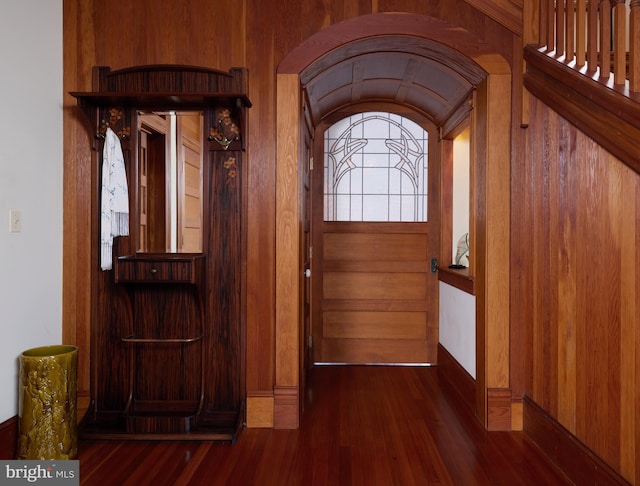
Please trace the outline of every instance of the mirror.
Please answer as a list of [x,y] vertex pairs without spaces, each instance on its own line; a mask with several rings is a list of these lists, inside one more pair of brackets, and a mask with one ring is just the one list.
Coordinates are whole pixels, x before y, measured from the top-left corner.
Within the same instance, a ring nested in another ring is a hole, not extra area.
[[144,253],[198,253],[202,251],[202,196],[203,192],[202,175],[203,149],[203,113],[199,111],[137,111],[138,155],[138,203],[137,218],[138,232],[137,251]]
[[[107,66],[94,66],[92,76],[92,91],[70,93],[78,102],[94,135],[91,139],[98,158],[107,129],[111,129],[121,140],[125,157],[130,161],[128,178],[129,212],[129,238],[123,238],[117,248],[118,256],[149,253],[157,254],[184,253],[200,254],[208,249],[216,231],[222,231],[224,221],[216,221],[209,215],[218,211],[212,198],[205,199],[215,184],[224,180],[213,177],[213,164],[203,165],[203,159],[224,159],[220,154],[229,149],[229,161],[245,149],[246,139],[241,135],[246,123],[246,109],[252,106],[248,96],[247,68],[231,68],[228,72],[194,66],[156,64],[129,67],[113,71]],[[92,195],[100,199],[100,177],[92,178]],[[231,182],[235,182],[236,168],[222,165],[222,169]],[[95,236],[102,236],[99,229]]]

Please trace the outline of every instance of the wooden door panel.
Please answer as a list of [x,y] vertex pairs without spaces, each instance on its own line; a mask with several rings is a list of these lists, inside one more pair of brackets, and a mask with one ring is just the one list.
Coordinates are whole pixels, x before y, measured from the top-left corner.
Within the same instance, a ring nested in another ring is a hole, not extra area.
[[315,361],[325,363],[383,364],[398,363],[422,363],[435,362],[435,356],[429,356],[428,340],[434,335],[432,331],[437,322],[431,322],[432,293],[433,278],[429,266],[429,223],[325,223],[321,240],[322,296],[318,323],[315,327],[314,335]]
[[419,312],[347,311],[325,311],[324,316],[324,338],[357,339],[426,339],[426,324],[427,316],[426,312]]
[[348,300],[342,299],[340,300],[324,300],[321,309],[325,313],[331,311],[348,311],[356,309],[359,311],[382,312],[429,312],[428,301],[418,300]]
[[382,339],[323,339],[323,358],[321,362],[334,363],[365,364],[423,363],[428,362],[427,348],[424,342],[416,340]]
[[401,262],[405,261],[420,262],[426,262],[427,248],[427,234],[392,234],[370,233],[357,233],[347,232],[345,233],[324,233],[324,257],[325,263],[332,260],[347,261],[361,261],[365,260]]
[[379,300],[419,300],[427,298],[427,288],[425,275],[420,273],[396,273],[344,272],[325,272],[323,276],[323,287],[325,300],[337,299],[342,300],[366,299]]

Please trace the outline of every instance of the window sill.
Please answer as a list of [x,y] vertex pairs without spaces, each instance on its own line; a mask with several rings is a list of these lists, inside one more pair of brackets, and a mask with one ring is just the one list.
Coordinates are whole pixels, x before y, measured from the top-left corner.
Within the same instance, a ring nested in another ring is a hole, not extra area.
[[460,290],[475,296],[475,277],[469,275],[469,268],[458,269],[454,269],[446,267],[438,267],[438,280],[448,284]]

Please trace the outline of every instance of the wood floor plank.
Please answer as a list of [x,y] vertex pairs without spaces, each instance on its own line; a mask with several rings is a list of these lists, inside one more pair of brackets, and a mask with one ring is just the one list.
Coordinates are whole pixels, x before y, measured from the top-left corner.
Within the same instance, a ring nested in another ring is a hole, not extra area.
[[441,388],[436,367],[329,366],[313,368],[308,376],[305,409],[300,428],[295,430],[249,429],[242,431],[236,444],[188,441],[81,441],[79,445],[80,478],[82,486],[141,485],[234,485],[305,485],[403,485],[561,485],[570,484],[522,432],[486,432],[466,406]]

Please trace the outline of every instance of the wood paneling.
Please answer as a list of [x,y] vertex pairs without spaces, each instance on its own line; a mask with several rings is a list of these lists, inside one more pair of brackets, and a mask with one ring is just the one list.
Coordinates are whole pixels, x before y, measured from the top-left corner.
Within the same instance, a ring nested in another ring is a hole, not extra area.
[[516,34],[522,35],[523,31],[523,5],[528,0],[465,0],[470,4],[487,15],[508,28]]
[[292,402],[298,398],[296,393],[299,382],[299,334],[300,310],[298,305],[287,305],[290,301],[300,302],[301,293],[302,263],[300,259],[299,235],[302,231],[298,213],[298,206],[301,193],[298,165],[302,155],[301,141],[299,136],[302,106],[300,100],[300,90],[298,76],[289,74],[280,74],[278,80],[277,131],[281,134],[277,142],[277,154],[278,158],[277,171],[276,243],[276,272],[281,276],[276,281],[276,324],[279,334],[276,343],[275,383],[274,392],[274,426],[280,428],[295,428],[298,424],[298,404]]
[[[247,280],[247,318],[248,382],[250,390],[267,390],[273,387],[277,358],[274,333],[276,312],[274,275],[276,271],[275,176],[275,99],[276,82],[273,74],[279,62],[285,55],[323,27],[370,12],[403,11],[432,16],[465,28],[492,49],[511,57],[510,35],[493,23],[489,29],[484,18],[462,1],[447,4],[389,0],[357,3],[336,1],[300,5],[297,1],[274,5],[262,2],[246,1],[236,5],[233,10],[212,8],[209,2],[198,0],[187,5],[168,2],[159,7],[151,2],[140,2],[131,5],[103,4],[96,2],[65,2],[65,91],[90,89],[90,68],[95,65],[109,65],[116,68],[149,63],[171,63],[200,65],[221,69],[236,65],[247,65],[250,71],[251,98],[254,104],[249,119],[248,187],[249,201]],[[89,283],[87,269],[93,264],[90,255],[91,242],[87,231],[91,207],[86,189],[87,167],[81,164],[89,158],[85,134],[71,115],[65,118],[65,149],[66,173],[74,176],[65,178],[65,217],[65,295],[64,308],[65,336],[88,347],[88,325],[92,299],[89,289],[100,288]],[[469,36],[456,47],[476,52],[481,65],[486,68],[493,63],[492,57],[481,54]],[[352,38],[365,35],[375,26],[366,18],[357,25]],[[411,17],[405,16],[404,28],[414,35],[426,32]],[[81,383],[88,389],[88,356],[81,353]],[[180,19],[173,30],[159,29],[155,26],[164,18]],[[451,30],[446,35],[456,44]],[[338,44],[346,40],[338,36],[335,40]],[[291,15],[282,15],[285,10]]]
[[63,127],[64,134],[63,223],[64,234],[63,247],[63,343],[75,343],[78,347],[78,390],[88,391],[90,383],[89,363],[90,355],[90,326],[92,309],[91,304],[94,295],[90,278],[91,256],[91,219],[92,209],[91,192],[91,158],[90,141],[82,123],[83,118],[74,98],[67,94],[71,90],[91,88],[91,69],[95,63],[91,53],[94,49],[96,40],[90,6],[82,2],[63,2],[64,66],[63,76],[65,113]]
[[[535,99],[527,130],[520,131],[516,107],[512,109],[511,217],[510,326],[522,339],[512,345],[512,369],[520,369],[512,386],[522,390],[631,482],[640,483],[640,424],[637,408],[640,386],[640,319],[637,301],[640,271],[637,244],[640,240],[638,175]],[[99,2],[95,0],[64,1],[64,92],[90,90],[93,65],[107,65],[116,68],[155,63],[198,65],[224,70],[232,66],[248,66],[252,107],[249,114],[246,175],[248,179],[247,338],[247,389],[266,404],[275,384],[277,363],[292,350],[277,355],[275,342],[276,294],[276,240],[287,226],[276,226],[276,165],[276,116],[292,101],[286,90],[296,91],[295,83],[286,86],[282,105],[276,106],[276,72],[281,60],[312,35],[344,20],[375,12],[409,12],[436,17],[471,32],[489,48],[511,60],[519,40],[464,1],[428,2],[421,0],[327,0],[310,2],[242,0],[231,7],[207,0],[177,1]],[[92,304],[102,287],[90,279],[90,269],[98,264],[92,249],[90,216],[98,210],[91,198],[91,143],[72,97],[64,96],[64,228],[63,309],[64,341],[79,344],[79,389],[89,390],[89,351]],[[318,54],[371,32],[374,16],[362,17],[349,35],[336,34],[330,46],[320,43],[307,46]],[[633,144],[629,137],[619,139],[614,117],[608,137],[623,149]],[[405,34],[419,36],[426,28],[406,15]],[[510,8],[511,0],[472,3]],[[487,69],[496,58],[481,57],[477,60]],[[277,170],[295,170],[292,160]],[[157,28],[171,18],[171,29]],[[99,350],[107,360],[110,349]],[[449,445],[457,453],[465,448]]]
[[276,122],[276,94],[275,69],[282,55],[276,47],[276,30],[280,39],[291,31],[280,24],[281,11],[269,2],[252,1],[244,2],[243,39],[231,38],[220,39],[210,33],[211,38],[222,47],[237,43],[239,48],[243,49],[244,65],[249,68],[249,94],[253,105],[249,112],[247,154],[247,192],[248,204],[247,227],[247,391],[273,391],[275,368],[275,206],[275,165],[276,143],[274,133]]
[[640,162],[638,156],[640,152],[640,104],[630,94],[624,85],[604,86],[597,78],[586,76],[562,63],[556,61],[546,53],[528,45],[525,49],[525,58],[527,65],[527,71],[524,78],[525,87],[552,108],[562,114],[565,118],[635,170],[640,173]]
[[531,300],[525,297],[530,308],[519,314],[526,324],[529,347],[526,394],[548,414],[633,484],[640,481],[640,418],[638,409],[640,330],[640,309],[637,303],[640,264],[637,257],[637,246],[640,239],[640,176],[534,97],[531,107],[532,118],[528,131],[528,148],[522,161],[529,176],[525,194],[514,203],[518,212],[531,215],[516,222],[514,231],[532,236],[530,245],[519,248],[520,259],[530,259],[532,264],[521,266],[525,272],[514,290],[515,296],[530,288]]
[[477,398],[476,407],[479,415],[485,424],[489,424],[489,389],[500,389],[505,390],[510,388],[510,308],[509,304],[510,280],[510,242],[508,222],[510,215],[510,169],[511,139],[502,135],[510,129],[512,111],[509,98],[502,95],[510,87],[511,77],[505,74],[492,74],[478,87],[476,99],[477,106],[472,115],[472,172],[473,188],[471,234],[474,241],[475,259],[476,321]]
[[[284,2],[248,0],[235,2],[233,9],[205,0],[194,0],[187,5],[179,1],[156,2],[145,0],[132,4],[104,3],[94,0],[64,2],[64,92],[91,89],[91,68],[96,65],[107,65],[115,69],[144,64],[171,64],[196,65],[225,70],[233,66],[246,66],[249,70],[250,97],[254,105],[249,112],[246,174],[248,199],[247,244],[247,389],[260,393],[274,388],[278,357],[276,347],[276,271],[276,239],[282,237],[276,225],[276,168],[282,159],[276,159],[276,115],[283,107],[276,107],[276,72],[281,61],[313,35],[345,20],[356,21],[344,32],[335,31],[331,41],[334,47],[358,38],[402,32],[408,36],[430,36],[439,43],[450,43],[454,49],[476,57],[480,67],[488,69],[497,58],[486,55],[493,50],[509,59],[512,54],[511,33],[496,23],[487,23],[486,18],[462,0],[450,2],[426,2],[415,0],[360,0],[356,3],[344,0],[306,2],[288,1]],[[91,201],[89,189],[91,146],[73,99],[65,97],[64,277],[63,322],[65,340],[79,345],[79,387],[85,391],[89,389],[89,356],[92,303],[104,285],[100,282],[92,282],[89,270],[97,265],[96,257],[91,255],[90,216],[97,211],[96,201]],[[332,48],[324,41],[304,46],[316,48],[315,53],[326,52]],[[405,12],[424,16],[389,13],[379,17],[367,15],[378,12]],[[167,19],[174,19],[171,29],[159,28]],[[445,30],[441,21],[448,22],[459,28]],[[295,170],[292,164],[283,170]]]

